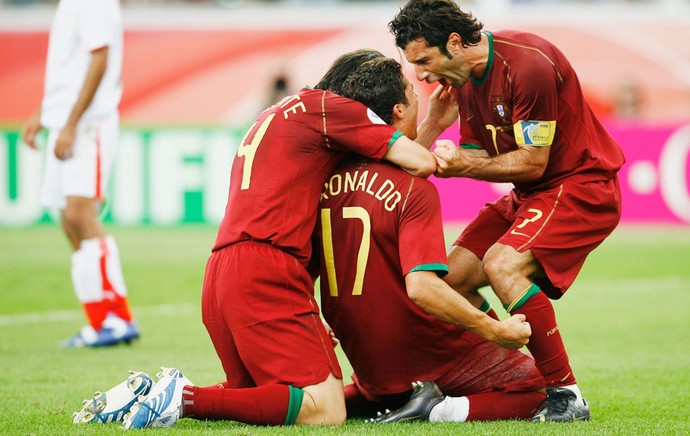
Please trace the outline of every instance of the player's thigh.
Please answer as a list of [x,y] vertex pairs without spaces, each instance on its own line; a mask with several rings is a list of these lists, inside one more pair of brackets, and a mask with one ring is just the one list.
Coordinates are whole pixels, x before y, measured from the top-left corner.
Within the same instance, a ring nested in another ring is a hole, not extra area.
[[453,245],[463,247],[473,253],[479,260],[483,259],[486,252],[510,227],[512,223],[512,214],[515,208],[513,198],[511,194],[501,197],[497,201],[487,204],[481,208],[477,215],[465,228],[456,240]]
[[484,273],[481,260],[471,251],[464,247],[456,245],[452,247],[448,253],[449,272],[443,279],[458,292],[467,297],[476,292],[477,289],[487,284],[487,279]]
[[617,180],[613,180],[581,184],[565,183],[548,191],[534,193],[525,197],[516,213],[513,225],[498,241],[503,244],[510,246],[521,253],[529,250],[545,273],[536,276],[535,281],[550,298],[560,298],[574,281],[589,253],[599,245],[615,228],[620,218],[620,196]]
[[503,348],[492,342],[476,337],[475,344],[454,367],[438,379],[438,384],[446,395],[460,396],[492,391],[514,392],[539,390],[545,386],[543,378],[537,369],[532,358],[518,350],[510,350]]
[[216,297],[221,308],[223,318],[232,333],[240,358],[257,385],[274,384],[284,384],[301,387],[322,383],[331,374],[342,377],[333,346],[320,318],[318,306],[313,295],[313,283],[306,269],[292,256],[265,243],[243,242],[223,249],[221,256],[232,256],[236,253],[237,258],[223,262],[223,267],[216,276]]
[[55,157],[54,153],[56,141],[60,131],[57,129],[50,129],[48,133],[48,140],[47,144],[43,176],[41,190],[41,205],[48,207],[62,209],[66,206],[66,200],[63,189],[63,180],[62,176],[63,166],[63,162]]
[[97,121],[80,123],[78,127],[72,157],[64,161],[62,180],[64,195],[100,199],[104,197],[108,181],[114,161],[118,138],[118,121],[117,114],[113,114]]
[[207,263],[202,290],[202,320],[212,342],[224,370],[229,388],[246,388],[255,386],[238,353],[232,333],[223,317],[223,313],[216,294],[219,289],[214,285],[217,283],[216,276],[222,270],[221,257],[217,252],[212,254]]
[[232,334],[225,322],[216,295],[217,288],[213,285],[216,283],[215,276],[218,270],[218,254],[214,252],[208,260],[202,290],[202,321],[208,333],[226,375],[226,380],[230,388],[252,387],[254,384],[243,365],[238,355]]

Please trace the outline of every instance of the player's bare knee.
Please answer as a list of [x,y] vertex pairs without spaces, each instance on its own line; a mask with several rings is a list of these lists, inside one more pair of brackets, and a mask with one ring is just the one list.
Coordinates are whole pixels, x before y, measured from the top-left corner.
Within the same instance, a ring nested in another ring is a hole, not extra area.
[[507,261],[504,256],[497,255],[495,256],[489,256],[485,257],[483,265],[484,271],[486,275],[492,282],[499,278],[503,277],[507,277],[511,275],[515,272],[511,267],[510,262]]
[[305,391],[303,403],[295,423],[302,425],[317,425],[334,426],[344,424],[346,417],[346,410],[343,401],[342,408],[337,402],[329,401],[319,401],[314,399]]
[[346,418],[346,411],[344,398],[342,381],[330,374],[326,381],[321,383],[303,388],[304,395],[301,408],[296,420],[296,424],[309,425],[319,425],[336,426],[344,423]]

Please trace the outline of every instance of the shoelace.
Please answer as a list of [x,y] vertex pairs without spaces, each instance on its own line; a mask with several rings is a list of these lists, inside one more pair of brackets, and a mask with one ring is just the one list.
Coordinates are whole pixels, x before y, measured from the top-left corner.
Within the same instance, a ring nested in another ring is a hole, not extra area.
[[550,397],[548,402],[549,410],[557,413],[562,414],[566,412],[568,408],[570,395],[562,394],[558,393]]

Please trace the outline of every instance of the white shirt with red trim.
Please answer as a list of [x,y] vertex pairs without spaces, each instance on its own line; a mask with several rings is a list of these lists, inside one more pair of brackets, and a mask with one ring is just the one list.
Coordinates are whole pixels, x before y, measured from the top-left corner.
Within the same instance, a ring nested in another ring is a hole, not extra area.
[[123,27],[119,0],[60,0],[57,7],[50,34],[46,70],[44,94],[41,112],[41,123],[48,128],[63,128],[82,88],[91,60],[91,52],[106,45],[109,49],[106,71],[91,103],[81,119],[85,121],[97,119],[116,111],[122,94],[121,76],[123,47]]

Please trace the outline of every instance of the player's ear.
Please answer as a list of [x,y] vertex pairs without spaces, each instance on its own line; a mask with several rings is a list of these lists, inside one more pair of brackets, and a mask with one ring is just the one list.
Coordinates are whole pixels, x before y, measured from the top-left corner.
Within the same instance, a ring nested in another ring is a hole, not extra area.
[[449,35],[446,46],[447,51],[452,55],[456,55],[462,47],[462,37],[457,33],[454,32]]
[[398,103],[394,106],[393,111],[393,125],[397,124],[399,122],[404,118],[407,108],[407,106],[401,103]]

